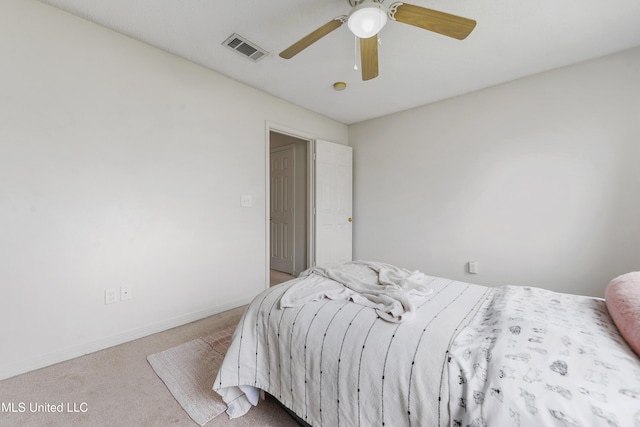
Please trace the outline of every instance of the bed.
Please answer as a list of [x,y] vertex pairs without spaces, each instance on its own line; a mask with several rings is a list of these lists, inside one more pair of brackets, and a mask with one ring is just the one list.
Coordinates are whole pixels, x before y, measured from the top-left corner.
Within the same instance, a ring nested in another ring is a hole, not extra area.
[[[605,300],[553,292],[537,288],[512,286],[488,287],[425,275],[385,264],[360,261],[324,268],[309,269],[298,278],[271,288],[258,295],[243,314],[213,387],[228,405],[227,413],[233,418],[241,416],[257,403],[258,390],[269,393],[307,424],[314,426],[557,426],[640,426],[640,360],[625,340],[609,314]],[[381,293],[366,282],[375,277]]]

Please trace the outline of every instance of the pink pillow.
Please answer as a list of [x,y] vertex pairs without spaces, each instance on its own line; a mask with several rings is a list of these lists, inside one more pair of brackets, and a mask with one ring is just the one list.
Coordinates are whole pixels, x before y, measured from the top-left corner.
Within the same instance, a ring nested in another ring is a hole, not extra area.
[[625,274],[617,277],[610,282],[605,291],[605,298],[607,307],[611,316],[623,337],[632,349],[640,356],[640,271]]

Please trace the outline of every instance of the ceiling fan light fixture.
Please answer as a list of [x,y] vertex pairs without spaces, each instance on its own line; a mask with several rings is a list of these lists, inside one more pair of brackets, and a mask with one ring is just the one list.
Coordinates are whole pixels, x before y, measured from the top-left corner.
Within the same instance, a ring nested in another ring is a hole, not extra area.
[[387,21],[387,10],[382,4],[375,2],[365,2],[352,9],[348,17],[347,25],[354,35],[362,39],[370,38],[377,34],[383,28]]

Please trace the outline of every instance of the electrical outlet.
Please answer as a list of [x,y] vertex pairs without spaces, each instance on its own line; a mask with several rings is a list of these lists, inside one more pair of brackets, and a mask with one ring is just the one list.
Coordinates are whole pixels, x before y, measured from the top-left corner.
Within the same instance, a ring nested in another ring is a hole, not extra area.
[[121,286],[120,291],[120,300],[127,300],[132,298],[131,292],[131,288],[128,286]]
[[468,267],[469,273],[474,274],[478,274],[479,272],[479,262],[475,261],[469,261],[468,263]]
[[105,304],[110,304],[115,303],[118,301],[117,296],[117,289],[115,288],[109,288],[105,290]]

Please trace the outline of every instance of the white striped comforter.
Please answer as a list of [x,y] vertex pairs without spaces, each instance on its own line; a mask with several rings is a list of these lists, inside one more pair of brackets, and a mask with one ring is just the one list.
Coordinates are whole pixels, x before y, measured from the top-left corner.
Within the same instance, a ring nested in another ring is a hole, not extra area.
[[343,301],[322,300],[297,307],[281,309],[278,304],[281,297],[296,280],[265,290],[251,303],[239,324],[213,387],[227,403],[229,415],[234,418],[247,412],[251,406],[240,386],[257,387],[274,396],[306,422],[314,426],[439,426],[449,424],[448,406],[449,386],[446,368],[448,349],[455,334],[471,319],[483,300],[489,288],[440,278],[428,277],[434,293],[417,309],[413,319],[400,323],[390,323],[379,318],[373,309]]

